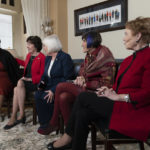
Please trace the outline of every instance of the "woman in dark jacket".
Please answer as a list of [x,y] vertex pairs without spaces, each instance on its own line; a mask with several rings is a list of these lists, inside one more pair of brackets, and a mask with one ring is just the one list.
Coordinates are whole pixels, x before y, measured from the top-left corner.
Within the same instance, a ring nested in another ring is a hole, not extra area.
[[48,124],[51,118],[53,112],[55,92],[57,84],[61,82],[65,82],[65,81],[73,78],[74,74],[74,68],[72,60],[70,56],[71,55],[69,55],[62,51],[62,46],[60,41],[56,35],[52,35],[47,37],[43,40],[43,47],[47,55],[45,64],[45,68],[44,73],[42,77],[41,81],[39,85],[39,88],[35,95],[36,104],[37,112],[39,120],[40,126],[38,130],[39,133],[41,129],[47,127]]
[[83,34],[82,38],[82,42],[83,52],[86,53],[85,59],[80,68],[79,75],[72,83],[69,82],[61,83],[57,86],[56,91],[55,103],[54,112],[48,128],[44,130],[41,130],[40,134],[48,134],[57,129],[58,129],[59,123],[59,117],[60,113],[62,114],[64,121],[65,125],[67,124],[69,117],[70,116],[73,104],[79,94],[80,93],[84,91],[94,91],[98,88],[105,85],[111,87],[113,82],[113,72],[115,68],[115,62],[112,54],[110,50],[106,47],[102,45],[101,44],[101,40],[102,42],[101,36],[98,32],[92,31]]
[[[24,66],[24,74],[22,78],[18,81],[17,85],[14,89],[13,103],[12,114],[10,119],[8,123],[4,128],[6,130],[11,128],[20,123],[25,123],[25,118],[26,120],[24,109],[24,104],[26,93],[35,91],[37,88],[37,84],[40,82],[42,74],[43,74],[44,70],[45,60],[45,56],[40,52],[42,48],[42,43],[41,39],[37,36],[31,36],[27,38],[27,46],[29,53],[28,53],[26,58],[25,61],[18,59],[16,59],[20,65]],[[16,120],[18,110],[19,108],[20,113]]]
[[72,150],[86,150],[86,141],[89,129],[88,126],[91,121],[100,122],[99,127],[102,132],[106,129],[111,129],[116,131],[122,134],[142,141],[146,141],[150,134],[150,49],[149,45],[150,41],[150,18],[137,18],[137,19],[127,22],[126,25],[124,40],[124,44],[127,49],[134,51],[133,55],[126,58],[121,65],[114,84],[113,88],[103,87],[99,88],[97,92],[93,93],[85,92],[80,94],[77,100],[74,105],[72,113],[66,128],[66,132],[61,139],[57,140],[57,142],[51,143],[47,146],[49,150],[55,150],[60,149],[62,150],[67,148],[66,144],[70,143],[73,140]]
[[21,75],[21,74],[18,63],[17,62],[13,56],[6,50],[4,50],[0,48],[0,112],[1,110],[2,104],[4,100],[10,96],[11,96],[13,88],[15,87],[13,86],[16,86],[18,80],[20,79]]

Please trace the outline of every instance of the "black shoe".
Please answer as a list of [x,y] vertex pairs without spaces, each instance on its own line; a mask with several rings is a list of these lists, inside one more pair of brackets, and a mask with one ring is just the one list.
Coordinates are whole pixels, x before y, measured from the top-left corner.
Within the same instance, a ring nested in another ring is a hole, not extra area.
[[68,144],[61,147],[59,147],[55,148],[53,145],[55,141],[52,142],[47,145],[48,150],[65,150],[73,148],[72,147],[72,142],[71,142]]
[[15,126],[17,125],[15,121],[14,123],[10,125],[6,125],[4,126],[4,130],[6,130],[10,129]]
[[21,123],[25,124],[26,120],[26,116],[25,115],[22,119],[16,120],[16,123],[17,125]]

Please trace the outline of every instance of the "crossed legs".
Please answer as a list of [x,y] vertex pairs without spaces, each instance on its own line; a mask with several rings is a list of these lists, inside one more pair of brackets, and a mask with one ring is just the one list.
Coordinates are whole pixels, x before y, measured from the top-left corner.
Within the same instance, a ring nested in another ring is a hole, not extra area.
[[16,120],[16,118],[18,110],[19,108],[20,113],[17,119],[18,120],[22,119],[24,116],[24,105],[25,97],[26,89],[25,91],[24,81],[23,83],[22,79],[20,79],[17,84],[17,85],[14,89],[13,104],[12,110],[12,114],[10,119],[8,123],[8,125],[9,125],[13,124]]
[[71,83],[65,82],[67,83],[59,83],[57,86],[55,94],[55,99],[54,110],[52,118],[50,122],[50,125],[54,126],[52,127],[58,126],[58,120],[60,113],[62,114],[65,124],[66,125],[70,116],[73,104],[76,99],[76,96],[83,91],[83,89]]

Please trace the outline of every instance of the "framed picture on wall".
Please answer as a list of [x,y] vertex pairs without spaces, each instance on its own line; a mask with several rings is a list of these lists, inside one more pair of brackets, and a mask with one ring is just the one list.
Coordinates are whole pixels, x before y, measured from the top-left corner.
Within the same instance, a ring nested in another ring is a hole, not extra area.
[[88,31],[95,30],[101,32],[111,31],[121,29],[123,29],[128,18],[128,7],[127,9],[128,4],[128,0],[111,0],[107,1],[96,4],[82,8],[74,10],[74,22],[75,32],[75,36],[78,36]]
[[28,33],[27,32],[26,29],[26,25],[25,20],[23,15],[23,26],[24,34]]

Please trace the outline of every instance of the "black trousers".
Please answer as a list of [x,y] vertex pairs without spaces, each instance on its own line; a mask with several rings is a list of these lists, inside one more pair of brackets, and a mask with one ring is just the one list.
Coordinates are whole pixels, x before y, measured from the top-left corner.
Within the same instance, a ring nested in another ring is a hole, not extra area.
[[89,131],[89,127],[88,126],[92,121],[97,122],[97,121],[102,122],[103,126],[106,126],[103,128],[108,128],[110,119],[112,112],[114,103],[115,102],[105,97],[96,97],[98,96],[94,93],[90,92],[82,92],[77,98],[77,99],[74,104],[73,110],[67,125],[66,130],[65,132],[73,138],[73,143],[72,150],[86,150],[86,144]]

